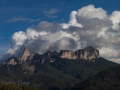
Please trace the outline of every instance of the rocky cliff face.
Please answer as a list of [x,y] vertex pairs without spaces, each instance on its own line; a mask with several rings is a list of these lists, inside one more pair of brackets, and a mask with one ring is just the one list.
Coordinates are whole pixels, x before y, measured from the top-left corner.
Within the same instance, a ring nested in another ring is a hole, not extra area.
[[23,70],[24,71],[29,71],[29,73],[33,73],[35,69],[35,64],[38,63],[36,64],[40,63],[38,64],[44,64],[46,60],[52,63],[53,62],[55,61],[54,57],[53,59],[52,56],[56,56],[62,58],[77,60],[82,60],[80,59],[85,60],[94,60],[98,58],[99,58],[99,51],[91,46],[88,47],[83,49],[80,49],[76,51],[65,50],[61,50],[60,53],[59,53],[55,51],[56,52],[47,51],[46,53],[42,54],[34,53],[36,54],[31,54],[29,49],[27,48],[25,48],[22,55],[18,60],[18,62],[16,62],[14,58],[11,59],[6,62],[2,63],[5,65],[11,65],[22,64]]
[[90,46],[86,48],[84,48],[85,55],[85,59],[92,60],[90,59],[95,59],[99,58],[99,51],[91,46]]
[[24,61],[29,61],[34,62],[32,63],[38,62],[42,64],[46,61],[44,60],[52,60],[51,56],[57,56],[63,58],[69,59],[73,59],[76,60],[74,59],[81,60],[79,59],[87,60],[91,60],[99,58],[99,51],[93,47],[91,46],[88,47],[83,49],[80,49],[76,51],[65,50],[61,50],[60,53],[56,52],[57,51],[54,52],[48,51],[45,53],[41,55],[37,53],[35,54],[31,54],[28,48],[25,48],[25,49],[22,55],[19,60]]
[[80,49],[74,52],[69,50],[61,50],[60,52],[60,56],[61,58],[74,59],[78,59],[91,60],[99,58],[99,51],[91,46],[88,47],[83,49]]
[[[88,47],[83,49],[80,49],[76,51],[65,50],[61,50],[60,53],[59,53],[55,51],[56,52],[47,51],[46,53],[42,54],[43,55],[37,53],[35,54],[31,54],[29,49],[27,48],[25,48],[22,55],[19,59],[19,61],[21,64],[25,62],[34,63],[40,63],[42,64],[46,61],[44,60],[49,60],[51,62],[55,60],[50,57],[53,56],[57,56],[61,58],[72,59],[77,60],[75,59],[80,60],[80,59],[87,60],[91,60],[99,58],[99,51],[93,47],[91,46]],[[9,60],[9,62],[6,62],[6,63],[14,65],[18,64],[16,63],[14,59],[10,59],[12,60]]]
[[77,59],[77,55],[75,55],[75,52],[68,50],[61,50],[59,55],[60,55],[61,58],[73,59]]
[[77,54],[78,59],[92,60],[95,59],[99,58],[99,51],[91,46],[88,47],[83,49],[78,49],[80,50],[75,51],[76,56]]
[[25,48],[22,55],[19,59],[20,60],[24,62],[24,61],[32,59],[32,56],[34,55],[30,54],[30,52],[28,48]]
[[11,59],[5,62],[3,62],[3,65],[14,65],[19,64],[14,60],[16,59],[12,58]]

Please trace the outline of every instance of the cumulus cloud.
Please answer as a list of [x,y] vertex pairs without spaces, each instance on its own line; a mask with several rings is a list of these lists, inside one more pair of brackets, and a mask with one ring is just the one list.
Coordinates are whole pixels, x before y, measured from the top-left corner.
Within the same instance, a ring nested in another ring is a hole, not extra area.
[[110,21],[111,20],[113,25],[112,28],[118,30],[120,29],[120,25],[119,27],[120,21],[120,11],[114,11],[110,17]]
[[101,8],[95,8],[94,5],[88,5],[90,6],[86,6],[78,10],[77,15],[76,13],[76,17],[77,17],[79,21],[79,18],[84,18],[89,19],[96,18],[104,20],[107,16],[106,13],[106,11]]
[[[106,13],[108,12],[103,9],[98,7],[97,9],[94,5],[89,5],[81,8],[76,11],[72,11],[70,14],[70,18],[69,21],[70,22],[58,24],[60,23],[55,23],[44,21],[40,22],[35,28],[27,28],[25,32],[21,31],[15,32],[12,36],[12,48],[11,48],[3,55],[10,56],[14,55],[16,56],[20,56],[21,51],[26,47],[30,48],[31,52],[33,53],[37,52],[39,53],[43,53],[47,51],[48,50],[50,50],[55,51],[53,50],[59,51],[62,49],[66,49],[75,50],[86,47],[91,45],[92,46],[96,48],[100,51],[100,56],[104,57],[110,60],[115,62],[120,63],[120,45],[119,47],[120,39],[120,15],[120,11],[113,11],[113,13],[109,15]],[[57,12],[57,11],[52,10],[54,11],[45,12],[49,14],[53,14]]]

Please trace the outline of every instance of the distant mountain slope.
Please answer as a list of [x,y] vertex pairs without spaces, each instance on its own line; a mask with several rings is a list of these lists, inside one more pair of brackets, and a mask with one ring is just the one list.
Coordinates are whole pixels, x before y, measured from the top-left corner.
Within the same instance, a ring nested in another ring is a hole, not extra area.
[[[95,75],[101,71],[111,67],[113,67],[119,65],[115,63],[107,60],[103,58],[99,58],[94,61],[96,62],[91,61],[83,60],[78,61],[70,59],[64,59],[57,56],[52,56],[52,58],[56,61],[52,62],[49,61],[47,59],[44,64],[35,63],[35,69],[34,73],[30,74],[23,70],[23,66],[22,64],[12,65],[6,65],[6,64],[1,66],[0,69],[0,71],[3,73],[0,73],[0,78],[1,80],[10,81],[17,81],[21,80],[25,82],[30,82],[30,86],[37,87],[38,89],[38,90],[42,88],[45,89],[54,90],[54,88],[59,89],[57,90],[73,86],[78,83],[82,81]],[[15,58],[15,59],[17,63],[17,58]]]
[[25,48],[21,57],[12,57],[4,62],[2,64],[0,67],[0,79],[9,82],[15,82],[20,80],[24,82],[30,82],[30,86],[38,88],[38,90],[40,89],[55,90],[62,90],[68,87],[71,87],[79,83],[84,80],[89,78],[108,68],[113,67],[118,65],[118,64],[107,60],[103,58],[99,57],[99,51],[91,46],[88,47],[83,49],[80,49],[74,52],[69,50],[61,50],[60,53],[56,52],[47,51],[46,53],[42,54],[43,55],[37,53],[33,54],[31,54],[28,48]]
[[73,88],[69,89],[70,90],[120,90],[120,66],[118,66],[116,67],[110,68],[101,72],[93,77],[90,78],[74,86]]
[[[97,62],[94,62],[82,60],[78,62],[74,61],[75,60],[62,59],[58,57],[54,57],[56,61],[57,62],[51,63],[47,62],[46,61],[44,65],[36,65],[36,70],[37,70],[35,74],[28,77],[23,80],[26,81],[30,81],[35,88],[36,86],[34,85],[38,85],[37,86],[45,88],[45,87],[50,88],[55,87],[62,90],[63,88],[70,87],[84,80],[93,76],[94,75],[95,75],[101,71],[102,71],[108,68],[113,67],[119,65],[115,63],[114,63],[103,58],[100,58],[95,61]],[[35,83],[36,82],[38,83]]]

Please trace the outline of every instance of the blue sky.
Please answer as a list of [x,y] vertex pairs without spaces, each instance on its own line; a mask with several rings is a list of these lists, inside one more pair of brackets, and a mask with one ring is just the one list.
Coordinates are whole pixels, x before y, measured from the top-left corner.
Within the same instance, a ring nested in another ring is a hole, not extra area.
[[65,23],[69,22],[69,16],[71,12],[75,10],[76,11],[81,8],[83,7],[91,4],[95,6],[96,7],[100,7],[104,9],[107,13],[108,15],[115,11],[115,10],[120,11],[120,0],[0,0],[0,43],[1,41],[0,48],[0,54],[4,53],[7,50],[11,47],[12,47],[11,39],[13,34],[16,32],[21,31],[26,31],[26,29],[30,27],[33,28],[37,26],[39,22],[45,21],[57,23]]

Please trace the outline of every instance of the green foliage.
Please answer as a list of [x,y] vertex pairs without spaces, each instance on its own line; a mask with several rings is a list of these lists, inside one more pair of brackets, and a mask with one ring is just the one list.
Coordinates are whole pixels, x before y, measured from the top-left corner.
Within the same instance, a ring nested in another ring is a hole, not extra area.
[[[95,75],[101,71],[102,71],[108,68],[115,66],[119,65],[118,64],[108,61],[107,60],[103,58],[98,58],[100,59],[95,60],[95,62],[87,60],[76,60],[62,59],[56,56],[54,56],[50,57],[55,59],[55,61],[53,62],[48,61],[50,60],[46,60],[44,64],[36,63],[35,64],[35,72],[33,74],[29,75],[24,73],[22,69],[22,65],[19,64],[14,66],[13,65],[3,66],[0,67],[0,71],[3,73],[0,73],[0,78],[1,80],[10,81],[18,81],[20,80],[24,82],[30,82],[30,86],[37,88],[39,90],[62,90],[69,87],[73,87],[74,85],[79,83],[84,80],[93,76],[94,75]],[[12,90],[16,90],[18,89],[14,89]]]
[[69,90],[120,90],[120,66],[118,66],[116,67],[110,68],[101,72],[93,77],[90,78],[76,85]]
[[36,65],[36,69],[35,74],[30,76],[23,80],[28,81],[30,81],[34,87],[38,87],[36,86],[46,89],[46,88],[50,88],[54,87],[60,89],[61,89],[74,86],[74,84],[76,84],[84,80],[93,76],[94,75],[95,75],[101,71],[114,66],[117,66],[118,64],[105,60],[107,59],[100,58],[95,62],[84,60],[79,60],[81,61],[74,60],[62,59],[58,57],[55,56],[51,57],[55,59],[55,62],[50,63],[52,62],[47,61],[43,64],[39,64],[37,63]]

